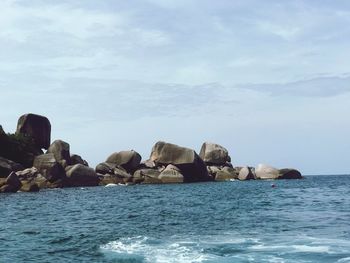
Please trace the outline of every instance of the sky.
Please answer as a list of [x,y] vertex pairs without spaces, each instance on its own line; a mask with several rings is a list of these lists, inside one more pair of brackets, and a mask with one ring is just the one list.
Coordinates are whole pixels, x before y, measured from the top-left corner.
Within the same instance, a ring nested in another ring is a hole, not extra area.
[[350,174],[350,2],[346,0],[263,0],[176,0],[107,0],[101,1],[1,0],[0,8],[0,123],[7,132],[14,132],[18,118],[24,113],[34,113],[46,116],[51,120],[52,140],[61,139],[70,143],[71,152],[82,155],[92,166],[104,161],[113,152],[133,149],[139,152],[144,160],[148,159],[153,145],[160,140],[191,148],[199,152],[203,141],[219,143],[228,149],[234,166],[268,164],[278,168],[295,167],[305,174]]

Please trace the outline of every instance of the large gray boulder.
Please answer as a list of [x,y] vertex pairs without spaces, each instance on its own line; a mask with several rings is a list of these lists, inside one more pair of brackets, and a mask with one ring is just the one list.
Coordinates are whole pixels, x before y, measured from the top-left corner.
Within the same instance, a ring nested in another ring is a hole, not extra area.
[[184,177],[184,181],[187,182],[206,181],[210,180],[206,167],[203,161],[194,150],[176,145],[160,141],[153,146],[152,151],[150,156],[150,160],[154,162],[158,166],[172,164],[180,169],[181,173]]
[[121,167],[127,171],[127,172],[132,173],[137,169],[140,164],[141,160],[141,155],[132,149],[131,151],[126,151],[116,152],[112,154],[107,158],[106,163],[109,163],[114,164]]
[[3,183],[4,184],[0,186],[0,193],[12,192],[14,193],[18,191],[21,188],[22,184],[15,172],[11,172],[10,174]]
[[54,182],[58,180],[64,180],[65,178],[65,171],[61,164],[57,162],[55,158],[53,153],[47,153],[49,154],[44,154],[37,156],[34,160],[33,166],[38,170],[40,174],[41,174],[50,182]]
[[171,164],[170,164],[160,173],[159,178],[162,183],[183,183],[184,181],[184,177],[181,173],[180,169],[177,167]]
[[10,160],[6,159],[2,157],[0,157],[0,178],[6,178],[11,172],[15,172],[21,170],[25,169],[24,168],[21,164],[16,163]]
[[50,145],[51,135],[51,125],[49,121],[46,117],[29,113],[31,114],[26,114],[21,116],[18,121],[17,127],[16,134],[19,134],[30,135],[33,139],[38,148],[43,148],[47,149]]
[[230,167],[224,167],[220,169],[216,172],[215,177],[215,181],[228,181],[237,179],[238,176],[236,170],[234,168]]
[[271,166],[264,164],[260,164],[256,167],[255,171],[257,179],[263,179],[261,180],[272,179],[278,179],[279,175],[279,170]]
[[253,173],[253,171],[250,167],[246,166],[244,167],[242,167],[239,172],[238,179],[242,181],[247,180],[254,180],[255,178],[255,173]]
[[161,172],[156,169],[145,168],[137,170],[136,170],[133,176],[135,182],[139,182],[143,184],[155,184],[162,183],[162,182],[159,178],[160,173]]
[[227,163],[227,162],[231,162],[231,159],[228,153],[227,149],[220,145],[208,142],[204,142],[202,146],[199,155],[206,164],[211,165],[223,165]]
[[66,174],[67,178],[66,182],[66,186],[70,187],[89,186],[95,186],[99,185],[100,180],[93,168],[90,168],[84,165],[80,164],[77,164],[72,166],[68,166],[66,169]]
[[88,162],[81,157],[80,155],[74,154],[70,156],[71,164],[71,165],[80,164],[87,166],[89,166]]
[[96,173],[103,174],[101,175],[108,174],[114,174],[114,168],[116,168],[116,165],[111,163],[104,162],[99,164],[98,164],[95,169]]
[[52,153],[54,156],[57,162],[58,162],[64,167],[71,165],[70,149],[70,145],[68,143],[61,140],[55,140],[50,146],[47,151],[46,153]]
[[298,170],[290,168],[279,169],[279,179],[302,179],[302,175],[301,174]]

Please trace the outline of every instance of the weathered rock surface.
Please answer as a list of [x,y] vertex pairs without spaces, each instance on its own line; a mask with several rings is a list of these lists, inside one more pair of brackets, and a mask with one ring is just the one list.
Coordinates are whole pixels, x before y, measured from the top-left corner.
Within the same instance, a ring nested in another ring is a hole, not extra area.
[[280,169],[279,172],[279,179],[302,179],[302,175],[301,174],[298,170],[290,168],[286,168],[284,169]]
[[53,153],[49,153],[47,154],[43,154],[36,157],[34,161],[33,165],[50,183],[54,182],[58,180],[64,180],[65,178],[65,171],[61,164],[57,162],[55,158]]
[[111,163],[104,162],[99,164],[98,164],[95,169],[96,173],[103,174],[101,175],[106,174],[114,174],[114,168],[116,168],[116,165]]
[[81,157],[80,155],[74,154],[70,156],[71,164],[71,165],[80,164],[87,166],[89,166],[88,162]]
[[112,154],[107,158],[106,163],[109,163],[114,164],[121,167],[127,171],[127,172],[132,173],[137,169],[140,164],[141,160],[141,158],[140,154],[135,151],[131,150],[132,151],[126,151],[116,152]]
[[243,181],[244,180],[252,180],[256,179],[255,172],[253,173],[252,169],[250,167],[246,166],[244,167],[242,167],[239,171],[238,179]]
[[194,150],[176,145],[160,141],[155,144],[152,149],[150,160],[154,162],[158,166],[172,164],[180,169],[181,173],[184,177],[184,181],[187,182],[206,181],[210,180],[206,167],[203,161]]
[[234,168],[230,167],[223,167],[223,168],[216,172],[215,177],[215,181],[228,181],[232,180],[237,179],[238,176],[236,170]]
[[70,149],[70,145],[68,143],[61,140],[55,140],[50,146],[47,151],[46,153],[48,154],[49,153],[53,154],[56,161],[60,163],[64,168],[69,165],[71,165]]
[[22,183],[22,188],[21,186],[20,191],[25,192],[39,192],[40,190],[39,185],[34,182],[25,181],[21,181]]
[[0,193],[12,192],[14,193],[18,191],[21,188],[22,184],[15,172],[11,172],[9,176],[8,176],[4,182],[3,181],[1,186],[0,184]]
[[143,184],[158,184],[163,182],[159,179],[160,171],[156,170],[157,169],[144,168],[136,171],[135,172],[133,176],[135,179],[139,181]]
[[10,160],[6,159],[2,157],[0,157],[0,178],[6,178],[11,172],[15,172],[24,169],[24,167],[20,164],[14,162]]
[[199,155],[206,164],[211,165],[223,165],[227,163],[227,162],[231,162],[231,159],[228,153],[227,149],[220,145],[208,142],[204,142],[202,146]]
[[65,186],[71,187],[86,186],[95,186],[99,185],[99,178],[96,173],[93,169],[81,164],[77,164],[75,165],[66,167],[66,174],[67,178]]
[[18,121],[16,133],[19,134],[30,135],[34,140],[39,149],[43,148],[47,149],[50,145],[51,135],[51,125],[49,121],[46,117],[29,113],[31,114],[26,114],[21,116]]
[[160,173],[159,178],[162,183],[183,183],[184,181],[184,177],[181,173],[180,169],[177,167],[171,164],[170,164]]

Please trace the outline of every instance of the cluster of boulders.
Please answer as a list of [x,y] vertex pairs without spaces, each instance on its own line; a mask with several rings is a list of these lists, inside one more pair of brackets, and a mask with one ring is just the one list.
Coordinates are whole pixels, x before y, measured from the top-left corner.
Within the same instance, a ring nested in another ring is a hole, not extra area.
[[[0,156],[0,192],[35,191],[45,188],[92,186],[118,184],[154,184],[238,180],[271,179],[297,179],[302,178],[300,172],[294,169],[278,169],[265,165],[260,165],[256,168],[250,167],[233,167],[228,151],[222,145],[206,142],[202,145],[199,156],[194,150],[162,141],[157,142],[153,147],[149,159],[143,162],[140,154],[133,150],[116,152],[112,154],[103,162],[97,165],[95,169],[89,167],[88,163],[80,156],[70,153],[70,144],[61,140],[56,140],[51,143],[51,124],[46,117],[33,114],[27,114],[20,117],[18,122],[16,134],[20,134],[32,138],[38,150],[38,154],[34,157],[33,164],[29,167]],[[0,136],[6,136],[1,126],[0,127]],[[41,149],[46,149],[45,154]]]

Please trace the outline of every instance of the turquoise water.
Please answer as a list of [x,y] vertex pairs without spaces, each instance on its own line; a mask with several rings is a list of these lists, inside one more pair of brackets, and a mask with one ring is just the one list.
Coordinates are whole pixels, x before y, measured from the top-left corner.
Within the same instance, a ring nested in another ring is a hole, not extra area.
[[272,189],[270,181],[259,181],[185,184],[173,185],[144,185],[46,190],[36,193],[0,194],[0,262],[178,262],[350,262],[350,176],[310,176],[303,180],[284,180],[273,182],[278,186]]

